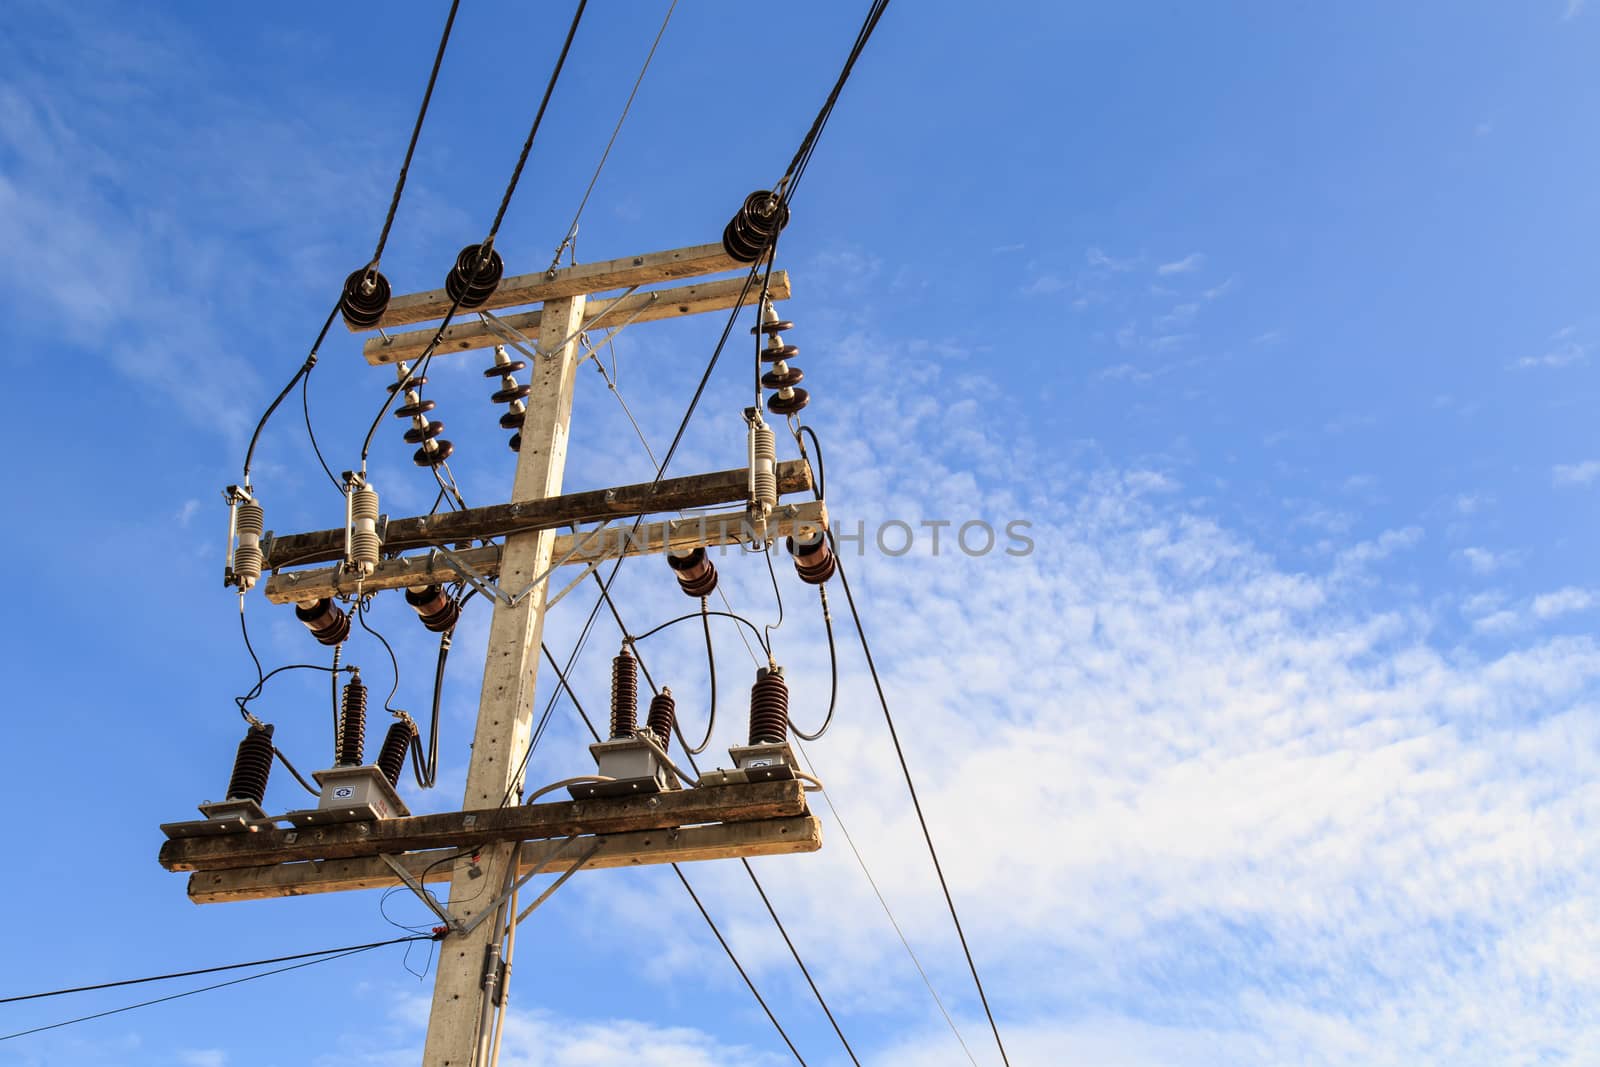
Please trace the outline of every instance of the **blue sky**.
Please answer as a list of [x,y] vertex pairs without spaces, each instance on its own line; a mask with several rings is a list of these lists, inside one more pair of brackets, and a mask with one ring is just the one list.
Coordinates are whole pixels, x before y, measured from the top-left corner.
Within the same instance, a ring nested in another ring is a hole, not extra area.
[[[1588,1063],[1600,1056],[1596,802],[1599,569],[1591,549],[1600,479],[1595,115],[1600,107],[1600,10],[1582,0],[1334,5],[1039,4],[994,8],[904,0],[891,7],[829,125],[780,247],[836,516],[843,522],[1030,521],[1031,555],[866,552],[847,561],[991,1000],[1017,1065]],[[221,792],[240,729],[231,699],[254,680],[220,573],[224,508],[254,418],[301,359],[343,276],[370,254],[445,6],[395,3],[379,21],[333,5],[126,7],[22,3],[0,11],[0,299],[11,327],[7,555],[25,569],[8,629],[12,705],[0,767],[14,823],[5,995],[383,938],[428,916],[413,900],[370,892],[197,909],[156,861],[158,827]],[[734,3],[683,0],[582,222],[580,261],[713,241],[741,197],[779,174],[836,72],[864,5],[808,4],[773,16]],[[844,644],[839,723],[807,751],[830,788],[822,853],[755,863],[864,1063],[966,1063],[839,832],[841,816],[979,1064],[998,1063],[930,872],[858,651]],[[652,869],[575,877],[520,933],[507,1064],[782,1062],[784,1051],[668,871]],[[392,949],[0,1045],[0,1064],[415,1064],[431,986]],[[568,7],[465,4],[383,266],[399,292],[436,287],[459,247],[482,236],[553,59]],[[559,241],[666,5],[595,0],[500,238],[510,272],[542,270]],[[811,1064],[847,1063],[738,866],[687,871]],[[670,437],[721,323],[710,317],[627,329],[615,343],[619,387],[657,453]],[[462,456],[453,465],[471,504],[503,499],[512,470],[474,354],[436,362],[431,387]],[[274,530],[328,527],[342,506],[316,467],[292,402],[265,434],[255,475]],[[351,466],[387,378],[337,330],[310,384],[318,435],[335,471]],[[568,487],[643,481],[652,466],[598,375],[580,370]],[[458,804],[488,617],[469,610],[448,674],[440,788],[405,794],[416,811]],[[827,653],[810,591],[781,570],[787,612],[776,638],[803,725],[826,704]],[[672,468],[683,474],[738,464],[746,376],[738,360],[720,370]],[[325,761],[324,683],[290,676],[257,705],[303,768]],[[434,494],[391,421],[379,430],[372,471],[391,515],[425,511]],[[399,706],[425,707],[433,652],[407,609],[380,603],[374,619],[400,650]],[[707,682],[697,635],[667,633],[647,649],[695,722]],[[663,567],[628,568],[617,589],[635,631],[685,609]],[[321,655],[289,613],[250,598],[252,633],[269,664]],[[589,769],[581,725],[563,704],[529,774],[544,782]],[[142,989],[0,1007],[5,1033],[138,1000]],[[759,622],[777,617],[764,565],[731,557],[721,568],[730,600]],[[724,709],[752,669],[731,629],[718,643]],[[602,705],[609,629],[574,677],[589,706]],[[551,616],[551,646],[569,647],[588,604],[578,595]],[[388,658],[361,634],[347,651],[386,690]],[[301,803],[280,772],[268,809]]]

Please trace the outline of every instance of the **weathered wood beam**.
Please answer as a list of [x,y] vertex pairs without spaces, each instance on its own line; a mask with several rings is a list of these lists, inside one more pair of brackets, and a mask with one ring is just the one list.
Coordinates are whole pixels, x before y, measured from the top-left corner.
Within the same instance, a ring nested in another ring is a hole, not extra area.
[[[748,270],[750,265],[731,259],[718,242],[592,263],[544,272],[504,277],[484,307],[491,310],[557,298],[610,291],[631,286],[737,270]],[[388,327],[441,319],[453,303],[443,288],[393,297],[378,327]]]
[[[582,869],[589,870],[742,857],[816,852],[821,848],[821,823],[814,815],[789,818],[626,833],[576,839],[563,853],[564,840],[544,840],[523,845],[518,868],[521,875],[556,857],[549,869],[557,873],[563,868],[558,854],[575,857],[596,840],[601,847]],[[194,873],[189,877],[188,896],[196,903],[217,903],[389,887],[401,884],[398,876],[378,857],[357,858]],[[449,862],[460,850],[438,849],[399,857],[408,871],[424,882],[446,881],[464,858]]]
[[252,833],[171,839],[160,850],[160,864],[171,871],[221,870],[318,859],[337,859],[481,845],[491,842],[563,837],[572,834],[611,834],[710,823],[728,823],[798,816],[807,813],[802,784],[792,780],[678,790],[653,795],[567,801],[329,825],[306,830],[268,828]]
[[[556,536],[552,557],[565,565],[694,548],[741,544],[749,538],[746,513],[742,510],[643,524],[635,531],[626,526]],[[440,553],[404,555],[380,562],[376,570],[359,582],[363,593],[454,581],[460,575]],[[279,572],[262,583],[267,601],[287,603],[355,593],[357,581],[338,567]],[[770,518],[770,531],[775,539],[793,536],[806,541],[827,526],[827,510],[821,502],[779,505]],[[498,574],[501,550],[497,545],[459,551],[454,554],[480,576],[490,579]]]
[[[592,330],[601,330],[629,323],[642,323],[734,308],[745,291],[745,278],[739,277],[659,290],[637,292],[615,298],[590,300],[586,306],[584,320]],[[438,328],[433,327],[371,338],[363,344],[363,355],[371,365],[391,364],[420,357],[432,342]],[[502,333],[472,314],[461,314],[456,323],[446,328],[434,351],[436,355],[487,348],[507,341]],[[542,311],[534,310],[499,317],[502,324],[530,337],[538,332]],[[792,295],[787,271],[773,271],[769,294],[773,300],[786,300]],[[746,296],[746,303],[755,304],[760,288],[754,286]]]
[[[529,530],[600,520],[711,506],[744,499],[749,491],[749,471],[743,468],[563,495],[552,498],[390,520],[385,535],[385,548],[398,551],[438,544],[455,544]],[[343,559],[345,530],[333,529],[273,537],[264,566],[271,569]],[[809,468],[803,460],[790,460],[777,464],[779,494],[803,492],[813,488]]]

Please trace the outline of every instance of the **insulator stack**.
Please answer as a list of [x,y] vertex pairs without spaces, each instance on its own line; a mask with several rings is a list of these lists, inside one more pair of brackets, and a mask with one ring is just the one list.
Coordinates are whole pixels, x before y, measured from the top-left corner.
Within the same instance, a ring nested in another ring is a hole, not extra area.
[[788,692],[781,667],[758,668],[756,681],[751,690],[749,744],[781,743],[786,740],[788,728]]
[[651,701],[646,724],[647,730],[654,734],[657,741],[663,749],[667,748],[675,720],[675,702],[670,690],[664,687]]
[[351,571],[362,576],[371,575],[378,565],[381,542],[377,529],[379,514],[379,498],[377,492],[366,484],[353,484],[349,490],[349,557],[346,564]]
[[636,658],[625,647],[613,661],[611,701],[610,735],[612,739],[632,737],[637,731],[637,708],[638,668]]
[[227,800],[252,800],[258,805],[262,803],[270,774],[273,756],[273,725],[255,723],[250,726],[245,737],[238,746],[228,787]]
[[835,572],[837,563],[830,544],[825,533],[819,531],[813,542],[799,542],[793,537],[787,538],[787,547],[794,560],[795,568],[800,578],[806,583],[819,586],[827,582]]
[[399,380],[388,388],[402,392],[404,403],[395,410],[394,417],[411,420],[412,428],[404,433],[405,442],[419,446],[413,456],[414,463],[420,467],[436,467],[446,461],[453,453],[453,442],[439,437],[445,428],[445,423],[427,417],[436,407],[435,401],[421,398],[420,390],[427,382],[426,376],[413,376],[407,364],[401,362],[397,369]]
[[260,542],[264,527],[264,510],[256,500],[246,500],[237,503],[235,520],[238,543],[234,551],[233,572],[235,584],[242,591],[249,591],[259,579],[262,572],[263,558]]
[[764,513],[769,512],[776,507],[778,496],[777,489],[775,435],[772,429],[762,421],[755,409],[747,409],[752,413],[750,435],[751,476],[752,504]]
[[761,323],[751,329],[752,334],[765,333],[767,337],[766,347],[761,350],[760,361],[773,365],[761,378],[761,385],[777,391],[766,399],[767,410],[775,414],[786,416],[797,413],[809,404],[809,392],[798,385],[805,378],[801,368],[789,366],[788,361],[800,352],[797,346],[785,343],[782,334],[794,328],[793,322],[780,320],[770,301],[763,304]]
[[482,244],[472,244],[462,249],[446,279],[444,289],[460,310],[471,310],[483,305],[494,292],[503,274],[504,265],[501,256],[491,245],[486,249]]
[[521,436],[520,430],[526,415],[526,399],[531,391],[531,385],[519,383],[514,375],[526,369],[526,363],[521,360],[512,359],[503,345],[496,345],[494,349],[495,364],[483,371],[484,378],[499,378],[500,388],[490,396],[493,403],[506,403],[510,411],[500,419],[501,427],[515,431],[508,443],[512,451],[520,452]]
[[736,261],[747,263],[756,262],[789,220],[789,209],[773,191],[759,190],[749,195],[725,228],[722,241],[725,252]]
[[447,632],[455,626],[459,616],[459,605],[438,585],[419,588],[408,588],[405,593],[405,600],[417,613],[426,629],[437,634]]
[[391,785],[397,785],[412,744],[417,735],[417,726],[408,716],[397,720],[390,726],[384,738],[376,764]]
[[707,597],[715,590],[717,583],[717,572],[704,547],[697,546],[686,554],[680,555],[670,552],[666,554],[666,559],[684,593],[692,597]]
[[372,265],[353,271],[345,280],[339,304],[339,310],[346,323],[353,329],[371,329],[379,324],[387,308],[391,294],[391,288],[387,278]]
[[336,764],[342,766],[360,766],[364,760],[364,737],[367,697],[367,690],[358,675],[354,675],[343,691],[342,708],[337,743]]
[[329,597],[296,604],[295,615],[310,631],[318,642],[327,646],[337,646],[347,639],[351,628],[348,614]]

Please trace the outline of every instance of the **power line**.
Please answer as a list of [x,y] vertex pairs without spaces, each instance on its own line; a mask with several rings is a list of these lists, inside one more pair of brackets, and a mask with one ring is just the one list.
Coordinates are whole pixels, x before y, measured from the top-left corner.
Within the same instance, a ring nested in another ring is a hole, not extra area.
[[837,564],[837,568],[862,648],[885,718],[896,753],[941,889],[1003,1062],[1009,1067],[1009,1060],[962,926],[917,794],[912,776],[892,718],[889,706],[852,593],[835,539],[830,530],[828,534]]
[[421,940],[433,940],[432,935],[414,935],[341,950],[330,950],[330,954],[303,962],[166,996],[7,1034],[0,1035],[0,1041],[9,1040],[176,1000],[202,993],[241,984],[265,977],[288,972],[343,958],[388,945]]
[[0,998],[0,1004],[5,1004],[153,982],[267,965],[327,955],[366,950],[409,941],[432,939],[430,935],[418,935],[361,945],[314,951],[244,962],[115,981]]
[[674,12],[678,0],[672,0],[636,79],[609,140],[599,159],[595,170],[581,199],[560,246],[556,249],[551,265],[552,270],[558,265],[563,252],[575,242],[579,221],[630,110],[636,95]]
[[433,64],[388,209],[369,267],[376,268],[383,252],[400,202],[410,166],[446,50],[459,5],[459,0],[452,0],[446,23],[442,32]]

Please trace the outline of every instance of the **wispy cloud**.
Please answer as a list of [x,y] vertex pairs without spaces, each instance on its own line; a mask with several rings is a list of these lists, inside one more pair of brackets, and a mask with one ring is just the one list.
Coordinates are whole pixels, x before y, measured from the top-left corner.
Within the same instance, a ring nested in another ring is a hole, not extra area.
[[1600,476],[1600,460],[1586,460],[1572,464],[1559,464],[1554,467],[1552,473],[1553,484],[1558,487],[1587,486]]
[[1519,358],[1513,365],[1516,369],[1560,368],[1583,364],[1588,361],[1591,346],[1581,344],[1572,341],[1568,341],[1539,355],[1530,355]]
[[1497,553],[1483,547],[1474,546],[1461,549],[1456,555],[1474,574],[1487,575],[1499,571],[1515,561],[1515,555],[1511,553]]
[[1157,274],[1164,276],[1189,273],[1198,270],[1204,263],[1206,258],[1203,253],[1196,252],[1188,255],[1178,260],[1161,264],[1157,268]]
[[1563,21],[1567,21],[1577,18],[1585,9],[1587,0],[1567,0],[1565,8],[1561,17]]
[[1538,618],[1544,620],[1552,619],[1566,614],[1584,611],[1594,606],[1597,600],[1596,596],[1592,591],[1576,587],[1569,587],[1535,597],[1532,603],[1533,614]]
[[1118,258],[1109,255],[1097,246],[1090,246],[1085,253],[1086,261],[1091,267],[1116,273],[1123,273],[1135,269],[1143,259],[1138,256]]

